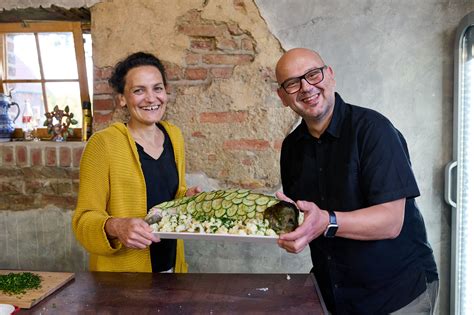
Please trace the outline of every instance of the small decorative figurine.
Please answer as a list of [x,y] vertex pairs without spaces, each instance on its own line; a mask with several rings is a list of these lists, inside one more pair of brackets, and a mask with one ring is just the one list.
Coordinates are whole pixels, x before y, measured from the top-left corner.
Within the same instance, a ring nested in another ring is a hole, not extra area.
[[52,140],[60,142],[61,141],[66,141],[68,136],[73,134],[73,130],[69,125],[74,125],[78,123],[77,120],[73,119],[74,115],[69,109],[69,106],[66,106],[64,110],[62,110],[56,105],[52,112],[45,113],[46,119],[43,126],[47,126],[47,130],[49,134],[52,134]]

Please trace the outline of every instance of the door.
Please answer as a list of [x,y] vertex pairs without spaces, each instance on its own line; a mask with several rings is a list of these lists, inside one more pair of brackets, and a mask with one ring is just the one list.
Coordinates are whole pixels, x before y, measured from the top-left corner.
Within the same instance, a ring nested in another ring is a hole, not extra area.
[[474,314],[474,11],[463,18],[457,30],[455,48],[454,90],[453,153],[453,161],[446,166],[446,174],[445,197],[446,201],[452,208],[451,278],[450,314],[455,315],[461,315]]

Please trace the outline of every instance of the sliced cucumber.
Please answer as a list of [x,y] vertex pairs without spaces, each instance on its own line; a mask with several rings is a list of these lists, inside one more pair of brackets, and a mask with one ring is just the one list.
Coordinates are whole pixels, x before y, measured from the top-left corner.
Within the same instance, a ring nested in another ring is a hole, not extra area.
[[212,209],[212,205],[211,201],[204,201],[202,204],[202,209],[205,213],[209,213]]
[[269,197],[265,196],[262,196],[255,200],[255,201],[257,205],[265,205],[270,201]]
[[230,218],[234,217],[237,212],[238,208],[238,207],[234,205],[234,206],[231,207],[227,209],[227,216]]
[[215,210],[215,217],[217,218],[221,218],[226,212],[226,210],[222,208],[221,209]]

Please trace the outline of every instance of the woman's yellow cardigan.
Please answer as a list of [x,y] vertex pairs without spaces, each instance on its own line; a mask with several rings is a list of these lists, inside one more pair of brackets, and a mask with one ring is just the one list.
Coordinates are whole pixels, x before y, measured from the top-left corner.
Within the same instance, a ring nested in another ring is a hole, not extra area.
[[[114,123],[109,127],[94,134],[87,143],[82,156],[80,166],[80,177],[78,199],[72,222],[74,232],[77,239],[90,254],[89,269],[93,271],[138,272],[152,272],[149,248],[143,250],[126,248],[116,239],[109,240],[105,232],[105,221],[112,217],[145,217],[147,210],[146,186],[140,163],[136,145],[127,128],[123,123]],[[165,128],[172,142],[179,180],[176,198],[182,197],[186,193],[184,140],[179,128],[165,121],[159,123]],[[187,272],[187,265],[184,258],[184,245],[182,240],[178,240],[175,272]]]

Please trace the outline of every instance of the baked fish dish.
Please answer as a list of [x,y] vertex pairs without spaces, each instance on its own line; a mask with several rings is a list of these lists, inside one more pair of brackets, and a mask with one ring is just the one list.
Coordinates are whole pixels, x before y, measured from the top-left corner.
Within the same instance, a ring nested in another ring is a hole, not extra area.
[[218,190],[207,192],[202,192],[190,197],[185,197],[161,203],[151,208],[144,220],[151,225],[155,232],[183,232],[248,235],[274,236],[295,230],[302,218],[298,209],[291,203],[279,200],[274,197],[244,189],[233,189],[229,190]]

